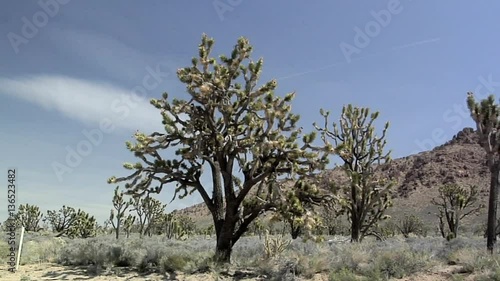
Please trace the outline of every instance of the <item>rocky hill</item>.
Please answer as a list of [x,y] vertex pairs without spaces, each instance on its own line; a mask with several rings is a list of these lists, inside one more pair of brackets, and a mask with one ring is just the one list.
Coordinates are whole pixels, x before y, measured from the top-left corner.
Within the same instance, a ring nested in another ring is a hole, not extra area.
[[[437,210],[429,201],[438,195],[438,186],[449,183],[456,183],[466,185],[477,185],[480,190],[482,203],[486,204],[489,186],[489,179],[490,173],[485,162],[485,153],[478,143],[478,136],[472,128],[465,128],[446,143],[431,150],[412,155],[394,160],[380,169],[385,176],[390,176],[397,181],[394,205],[388,213],[396,217],[406,213],[416,213],[431,225],[436,225],[437,220],[435,214]],[[198,204],[178,211],[203,221],[210,222],[210,215],[204,204]],[[336,168],[325,172],[330,180],[338,182],[343,176],[343,171]],[[467,225],[471,222],[484,223],[485,213],[478,218],[474,217],[466,221]]]

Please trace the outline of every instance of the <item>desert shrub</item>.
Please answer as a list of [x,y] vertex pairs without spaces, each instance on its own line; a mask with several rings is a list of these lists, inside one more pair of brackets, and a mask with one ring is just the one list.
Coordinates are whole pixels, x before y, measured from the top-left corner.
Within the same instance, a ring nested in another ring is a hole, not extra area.
[[[331,260],[330,266],[332,275],[339,279],[338,274],[346,274],[350,278],[359,278],[357,280],[386,280],[392,277],[398,278],[410,275],[420,271],[426,268],[432,264],[431,259],[435,254],[436,250],[432,250],[432,247],[436,247],[436,242],[431,239],[431,243],[426,243],[426,239],[419,238],[411,239],[405,239],[394,238],[382,241],[365,241],[361,243],[349,244],[332,247],[330,256],[324,256]],[[353,272],[349,275],[345,272]],[[363,277],[367,279],[360,278]]]
[[337,272],[344,269],[348,269],[356,272],[361,270],[364,266],[370,262],[370,257],[372,254],[373,243],[366,241],[362,243],[357,243],[341,245],[331,249],[331,253],[329,258],[331,259],[331,263],[330,267],[333,272]]
[[138,264],[138,257],[146,254],[142,254],[134,253],[132,248],[121,245],[110,245],[108,255],[108,259],[109,263],[117,267],[123,267],[134,266]]
[[282,235],[277,235],[271,236],[267,230],[266,232],[263,244],[264,248],[265,258],[268,259],[277,257],[280,255],[288,248],[292,241],[291,239],[287,239]]
[[75,239],[73,243],[68,243],[67,246],[62,249],[61,254],[59,258],[59,263],[66,265],[96,265],[101,266],[109,263],[109,254],[112,243],[106,243],[103,239],[97,238],[90,238],[86,239]]
[[475,281],[500,281],[500,268],[497,267],[497,268],[490,272],[485,274],[480,275],[477,277],[476,277]]
[[95,268],[99,271],[102,265],[106,266],[110,265],[119,267],[126,266],[134,268],[140,272],[156,271],[157,270],[165,272],[176,270],[181,270],[187,272],[195,271],[206,265],[206,258],[213,256],[213,241],[208,241],[204,239],[193,238],[188,241],[182,241],[163,239],[165,237],[157,236],[147,237],[142,239],[137,236],[117,240],[111,235],[93,238],[68,240],[68,243],[61,251],[58,262],[65,265],[99,265]]
[[165,256],[170,252],[168,248],[163,244],[161,244],[157,242],[146,240],[142,246],[145,251],[144,262],[145,262],[154,266],[158,266],[160,263],[161,258]]
[[270,280],[272,276],[276,275],[277,274],[276,265],[272,263],[263,261],[264,260],[259,260],[255,265],[256,272],[262,277],[266,280]]
[[166,272],[171,273],[177,271],[183,271],[189,263],[190,259],[187,255],[170,255],[160,259],[160,264],[162,272]]
[[395,221],[389,220],[377,228],[376,232],[382,237],[385,238],[389,238],[394,237],[397,233],[398,231],[396,223],[393,222]]
[[482,239],[476,237],[472,238],[468,238],[460,236],[456,238],[449,241],[444,241],[442,245],[439,249],[436,255],[439,259],[446,261],[450,261],[450,255],[455,252],[461,249],[481,249],[484,247]]
[[[32,235],[25,233],[25,236],[23,240],[23,244],[20,263],[22,265],[35,263],[40,262],[56,262],[58,257],[60,253],[60,249],[64,246],[65,242],[63,239],[46,236],[36,235]],[[6,261],[6,257],[10,252],[7,242],[0,240],[0,261]],[[15,245],[16,253],[18,248],[19,244]]]
[[405,245],[409,247],[411,251],[419,252],[421,253],[425,253],[431,256],[436,256],[441,250],[445,245],[446,241],[439,237],[428,237],[424,238],[418,237],[411,237],[404,240]]
[[[262,254],[264,251],[264,245],[263,240],[261,240],[257,237],[242,237],[234,247],[233,249],[232,260],[234,264],[241,266],[253,266],[257,264],[258,260],[262,258]],[[206,248],[205,251],[213,251],[213,246],[209,247],[211,248]]]
[[6,241],[0,241],[0,260],[2,263],[7,262],[7,256],[10,252],[10,248]]
[[24,242],[22,248],[20,264],[22,265],[36,263],[48,262],[52,262],[57,260],[58,253],[58,249],[62,246],[53,240],[48,240],[40,242],[30,241]]
[[382,252],[376,256],[369,271],[371,271],[373,276],[373,271],[382,273],[382,275],[388,278],[402,278],[416,273],[426,268],[430,265],[430,257],[422,253],[417,253],[407,249],[403,249],[398,251],[386,251]]
[[413,214],[409,215],[406,215],[402,218],[400,219],[396,225],[397,228],[402,235],[407,238],[412,234],[425,237],[427,234],[428,230],[423,221],[417,216]]
[[330,264],[328,259],[323,255],[318,254],[313,256],[303,256],[305,255],[300,256],[297,262],[295,269],[296,275],[309,279],[313,278],[315,274],[327,272],[329,271]]
[[498,260],[500,258],[498,254],[492,255],[485,255],[483,249],[471,248],[462,248],[451,253],[448,257],[448,263],[462,265],[465,270],[470,273],[475,272],[483,272],[487,271],[496,270],[499,266]]

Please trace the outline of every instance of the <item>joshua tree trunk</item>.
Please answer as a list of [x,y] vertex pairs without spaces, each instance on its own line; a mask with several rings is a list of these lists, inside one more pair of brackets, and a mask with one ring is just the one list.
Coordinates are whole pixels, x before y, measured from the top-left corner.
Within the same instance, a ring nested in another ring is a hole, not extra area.
[[352,217],[351,228],[351,242],[360,242],[361,240],[361,234],[360,227],[361,229],[361,224],[356,216],[354,216]]
[[216,261],[219,263],[230,263],[231,254],[232,250],[232,238],[231,240],[232,233],[220,233],[217,238],[216,251],[215,258],[216,256]]
[[116,239],[119,239],[120,230],[120,226],[121,218],[119,218],[117,222],[117,227],[116,225],[115,233]]
[[497,212],[498,190],[498,183],[500,168],[499,162],[498,161],[492,165],[491,170],[491,178],[489,198],[488,216],[487,225],[487,247],[488,251],[492,254],[493,252],[494,246],[496,242],[496,220]]
[[236,227],[236,221],[226,216],[226,220],[219,220],[216,229],[216,237],[217,241],[216,246],[215,259],[217,263],[230,263],[230,260],[233,246],[236,241],[235,240],[234,232]]
[[293,227],[292,225],[291,229],[291,233],[292,239],[297,239],[300,234],[301,230],[300,226],[297,226]]

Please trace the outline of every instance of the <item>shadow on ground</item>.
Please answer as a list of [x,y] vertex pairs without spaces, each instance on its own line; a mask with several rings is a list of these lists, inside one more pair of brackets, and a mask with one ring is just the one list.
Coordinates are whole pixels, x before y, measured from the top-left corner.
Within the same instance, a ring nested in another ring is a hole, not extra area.
[[[46,273],[42,276],[44,280],[90,280],[95,279],[104,280],[108,277],[112,277],[127,278],[123,280],[130,280],[140,278],[145,278],[149,275],[153,274],[156,272],[139,273],[134,269],[125,267],[113,268],[107,270],[93,265],[87,266],[64,266],[63,268],[56,271],[50,271]],[[173,273],[168,273],[161,276],[167,280],[177,280],[177,274]]]

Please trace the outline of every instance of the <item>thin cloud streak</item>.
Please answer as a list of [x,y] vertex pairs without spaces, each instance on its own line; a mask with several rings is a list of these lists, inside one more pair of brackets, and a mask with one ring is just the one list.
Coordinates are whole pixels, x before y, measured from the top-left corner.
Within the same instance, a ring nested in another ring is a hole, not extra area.
[[[441,40],[441,38],[431,38],[433,39],[428,39],[414,42],[406,44],[393,47],[388,50],[370,54],[355,58],[352,58],[351,61],[358,61],[369,57],[378,56],[390,53],[397,50],[405,49],[426,44],[437,42]],[[278,81],[298,77],[309,74],[321,71],[326,69],[349,64],[349,63],[344,60],[340,60],[340,61],[318,68],[302,72],[300,72],[277,78]]]

